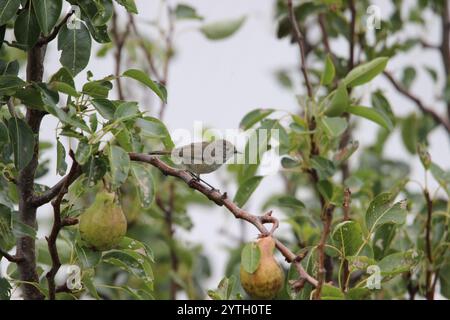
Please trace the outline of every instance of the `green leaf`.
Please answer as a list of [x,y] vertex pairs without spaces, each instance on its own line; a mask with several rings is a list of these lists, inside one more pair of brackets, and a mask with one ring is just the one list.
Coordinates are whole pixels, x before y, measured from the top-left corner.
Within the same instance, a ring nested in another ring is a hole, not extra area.
[[58,50],[62,50],[60,60],[61,64],[69,70],[75,76],[83,70],[88,65],[91,51],[91,39],[90,34],[86,26],[82,23],[80,23],[80,28],[69,29],[67,25],[64,25],[61,29],[58,35]]
[[297,167],[301,165],[301,161],[298,160],[291,157],[286,156],[281,159],[281,166],[286,169],[289,169]]
[[273,109],[255,109],[246,114],[239,124],[239,128],[245,131],[249,129],[255,124],[262,120],[271,114],[276,110]]
[[259,176],[255,176],[246,180],[241,184],[240,185],[237,191],[233,201],[235,202],[237,206],[241,207],[245,205],[245,204],[256,189],[259,185],[263,177]]
[[261,251],[257,243],[253,242],[245,245],[242,250],[241,255],[241,265],[245,271],[251,274],[252,274],[258,269],[260,261],[261,255]]
[[14,155],[14,159],[15,165],[18,170],[21,170],[27,166],[31,160],[33,156],[35,144],[35,138],[33,133],[31,129],[25,121],[21,119],[17,118],[12,118],[8,120],[8,128],[13,149]]
[[83,268],[83,269],[87,269],[95,267],[101,260],[102,254],[100,251],[95,251],[86,247],[82,246],[80,246],[77,242],[75,246],[74,245],[75,252],[78,258],[78,260]]
[[16,76],[10,75],[0,75],[0,96],[8,95],[12,95],[16,92],[15,91],[23,87],[26,83],[21,79]]
[[319,180],[325,180],[332,176],[333,176],[336,171],[336,168],[333,162],[328,159],[319,156],[315,156],[311,158],[311,164],[313,168],[317,171],[319,178]]
[[83,140],[80,140],[78,144],[77,150],[75,154],[75,157],[77,161],[80,165],[83,165],[87,163],[92,153],[92,145]]
[[76,89],[75,83],[73,77],[71,73],[67,68],[63,67],[62,67],[54,74],[52,76],[50,80],[50,83],[55,82],[61,82],[66,84],[76,90],[75,87]]
[[109,92],[113,87],[111,82],[106,80],[99,80],[95,81],[91,81],[84,84],[82,91],[86,94],[94,98],[102,99],[108,97]]
[[415,114],[413,113],[403,119],[401,129],[401,134],[403,142],[408,152],[413,155],[416,154],[417,149],[418,137],[418,120]]
[[33,9],[34,5],[34,1],[29,3],[28,7],[21,12],[17,18],[14,24],[14,32],[17,42],[22,45],[26,46],[30,48],[34,46],[38,40],[41,31],[39,25],[37,18]]
[[435,163],[430,164],[430,171],[434,177],[441,187],[445,190],[448,195],[450,195],[450,171],[445,171]]
[[46,36],[51,32],[53,28],[56,24],[61,13],[62,7],[62,0],[34,0],[33,5],[38,22],[42,33]]
[[341,136],[344,133],[348,126],[347,120],[343,118],[336,118],[324,117],[320,119],[320,120],[326,134],[331,137],[334,138]]
[[196,9],[188,5],[179,3],[176,7],[175,10],[175,16],[178,20],[191,19],[199,20],[203,20],[203,17],[199,16],[196,11]]
[[127,249],[121,250],[112,250],[106,253],[103,258],[104,262],[114,265],[134,275],[145,282],[147,284],[151,284],[153,280],[153,274],[151,266],[149,261],[146,256],[139,253],[133,250]]
[[123,183],[126,181],[130,168],[130,160],[128,155],[122,148],[118,146],[110,145],[108,154],[109,158],[111,176],[112,180],[112,184],[114,188],[118,188]]
[[385,57],[379,57],[367,63],[358,66],[348,73],[348,75],[343,79],[344,84],[348,87],[354,87],[359,86],[366,83],[370,81],[378,75],[383,72],[388,62],[389,58]]
[[410,67],[406,67],[403,71],[402,79],[401,81],[404,87],[409,90],[416,77],[416,70],[412,67],[408,66]]
[[117,121],[125,121],[134,118],[138,116],[139,108],[136,102],[124,102],[119,105],[116,110],[114,115],[114,119]]
[[365,216],[366,225],[369,232],[373,232],[379,227],[387,223],[391,223],[399,225],[405,223],[407,213],[404,201],[398,202],[392,205],[393,199],[392,194],[388,193],[382,193],[375,197],[373,201],[370,204]]
[[440,289],[440,293],[445,297],[450,300],[450,263],[446,263],[440,270],[439,275]]
[[10,140],[9,139],[8,129],[7,128],[3,122],[0,122],[0,145],[3,145],[9,143]]
[[345,112],[348,107],[349,103],[349,98],[347,88],[344,84],[340,84],[339,86],[332,97],[330,103],[327,107],[325,114],[326,115],[330,117],[336,117],[340,116],[344,112]]
[[165,103],[167,103],[167,93],[166,88],[162,85],[152,80],[142,71],[135,69],[130,69],[123,73],[123,76],[130,78],[131,78],[138,81],[149,88]]
[[224,20],[216,22],[203,25],[200,30],[207,39],[214,40],[220,40],[229,37],[235,33],[244,23],[246,19],[244,16],[240,18],[228,20]]
[[116,2],[124,7],[127,11],[131,13],[138,14],[138,11],[134,0],[116,0]]
[[116,108],[115,106],[110,100],[106,99],[92,99],[91,101],[94,107],[99,113],[101,116],[107,120],[113,120],[114,118]]
[[414,250],[409,250],[405,252],[400,252],[389,255],[385,257],[380,261],[379,260],[378,265],[381,270],[381,274],[384,276],[395,276],[395,275],[410,271],[415,265],[419,262],[421,255]]
[[232,298],[232,294],[235,286],[237,282],[237,280],[236,276],[232,275],[232,276],[228,278],[226,277],[221,280],[216,290],[208,290],[208,296],[213,300],[231,300]]
[[65,160],[66,154],[66,153],[65,149],[63,145],[60,141],[61,140],[57,139],[57,159],[56,168],[57,174],[61,175],[61,176],[65,175],[65,174],[67,170],[67,164]]
[[344,257],[351,256],[357,253],[359,248],[363,245],[363,235],[361,227],[358,222],[354,221],[345,221],[338,224],[334,229],[332,237],[334,241],[338,244]]
[[326,59],[325,66],[324,70],[321,76],[321,84],[323,85],[327,85],[331,84],[335,76],[336,71],[335,70],[335,69],[331,56],[328,54]]
[[131,165],[131,171],[134,177],[137,181],[138,191],[139,189],[139,195],[142,207],[147,208],[153,203],[155,196],[155,185],[153,177],[151,173],[151,168],[147,165],[142,164],[133,162]]
[[383,113],[378,110],[372,108],[360,106],[350,106],[347,111],[352,114],[365,118],[376,123],[389,131],[393,130],[393,125],[390,119]]
[[349,289],[346,295],[346,298],[350,300],[364,300],[369,298],[371,294],[371,291],[367,288],[353,288]]
[[292,196],[282,196],[278,198],[277,201],[278,206],[282,207],[286,207],[294,209],[305,208],[305,206],[303,202],[299,200]]
[[76,97],[76,98],[81,96],[81,94],[76,91],[75,88],[74,88],[66,83],[62,82],[58,82],[57,81],[50,83],[49,88],[65,94],[69,96],[71,96]]
[[148,137],[156,138],[160,138],[164,146],[168,150],[172,150],[174,147],[174,143],[172,139],[168,130],[162,121],[156,118],[150,117],[145,117],[143,118],[138,118],[135,123],[137,127],[141,129],[141,134]]
[[324,300],[344,300],[345,298],[345,296],[343,292],[338,288],[329,284],[324,284],[322,287],[321,295],[321,299]]
[[12,19],[18,10],[20,5],[20,0],[0,0],[0,25],[4,25],[5,24],[11,19]]
[[12,287],[8,281],[4,278],[0,277],[0,300],[10,300]]

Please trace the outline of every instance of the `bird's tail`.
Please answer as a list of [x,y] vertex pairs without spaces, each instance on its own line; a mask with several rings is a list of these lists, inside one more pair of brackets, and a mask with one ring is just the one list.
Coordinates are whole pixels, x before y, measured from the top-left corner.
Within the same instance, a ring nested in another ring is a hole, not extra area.
[[151,151],[147,153],[150,155],[170,155],[171,153],[171,151]]

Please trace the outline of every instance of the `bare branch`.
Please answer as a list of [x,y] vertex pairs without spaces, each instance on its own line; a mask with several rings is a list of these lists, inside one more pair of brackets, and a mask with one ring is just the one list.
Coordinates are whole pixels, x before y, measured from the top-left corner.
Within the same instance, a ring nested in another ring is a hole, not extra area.
[[335,206],[330,204],[325,206],[323,210],[322,215],[323,229],[320,241],[317,247],[319,257],[318,276],[318,284],[317,284],[314,296],[315,299],[320,299],[321,295],[321,290],[323,285],[325,281],[325,275],[326,271],[325,266],[325,261],[326,257],[325,250],[325,245],[329,234],[331,229],[332,217]]
[[[196,180],[187,172],[183,170],[179,170],[171,167],[166,164],[157,157],[145,154],[131,153],[129,155],[131,160],[134,161],[145,162],[159,169],[163,174],[175,177],[183,181],[191,188],[197,190],[219,206],[225,206],[235,217],[235,218],[244,220],[252,224],[264,235],[269,235],[270,233],[264,226],[265,223],[273,223],[274,221],[269,214],[262,216],[253,215],[242,209],[229,199],[226,193],[221,193],[217,190],[212,190],[207,187]],[[277,248],[289,263],[294,263],[299,275],[315,287],[318,281],[306,272],[298,260],[296,255],[280,241],[275,239]]]
[[425,106],[421,100],[416,96],[410,92],[394,79],[393,75],[389,72],[385,70],[384,74],[391,83],[394,86],[396,90],[409,99],[414,102],[424,115],[425,114],[431,116],[434,121],[439,125],[442,125],[446,131],[450,134],[450,124],[443,118],[432,109]]
[[61,265],[56,243],[59,232],[64,226],[76,224],[78,222],[76,219],[62,220],[61,217],[61,203],[65,195],[68,191],[68,188],[73,181],[78,177],[80,171],[80,166],[75,160],[72,150],[70,150],[70,154],[73,160],[73,162],[69,173],[56,198],[52,203],[54,214],[54,221],[50,235],[46,238],[48,243],[48,247],[52,262],[52,266],[46,275],[49,291],[49,299],[54,301],[56,294],[55,277]]
[[306,67],[305,48],[304,37],[299,28],[295,14],[293,6],[292,0],[287,0],[288,12],[290,22],[292,26],[294,37],[299,47],[301,60],[301,69],[305,82],[307,89],[308,96],[311,98],[313,97],[313,92],[312,88],[307,71]]
[[3,257],[10,262],[14,263],[18,263],[24,260],[23,259],[23,258],[16,255],[11,255],[6,251],[1,248],[0,249],[0,261],[2,256]]

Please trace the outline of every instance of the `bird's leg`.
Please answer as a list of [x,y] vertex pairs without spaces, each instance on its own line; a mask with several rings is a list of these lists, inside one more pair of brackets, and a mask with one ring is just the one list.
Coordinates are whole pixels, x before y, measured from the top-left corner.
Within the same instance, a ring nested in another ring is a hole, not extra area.
[[199,175],[191,171],[188,171],[193,177],[195,179],[199,182],[202,182],[211,188],[212,191],[220,191],[217,189],[207,182],[205,180],[201,179]]

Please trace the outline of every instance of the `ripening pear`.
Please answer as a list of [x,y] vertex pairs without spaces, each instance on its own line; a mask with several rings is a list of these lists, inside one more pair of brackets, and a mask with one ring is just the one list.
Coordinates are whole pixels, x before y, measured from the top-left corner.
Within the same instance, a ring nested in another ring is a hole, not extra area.
[[257,244],[261,253],[259,265],[255,272],[251,274],[244,270],[243,266],[240,267],[240,280],[242,286],[249,296],[255,299],[273,299],[282,287],[284,282],[284,274],[282,269],[274,258],[273,253],[275,246],[275,240],[270,236],[258,239]]
[[115,194],[104,191],[100,191],[96,196],[94,203],[80,216],[79,229],[82,240],[90,247],[96,250],[102,251],[109,250],[116,246],[126,234],[127,228],[127,223],[126,218],[122,210],[121,206],[116,204],[114,200]]

